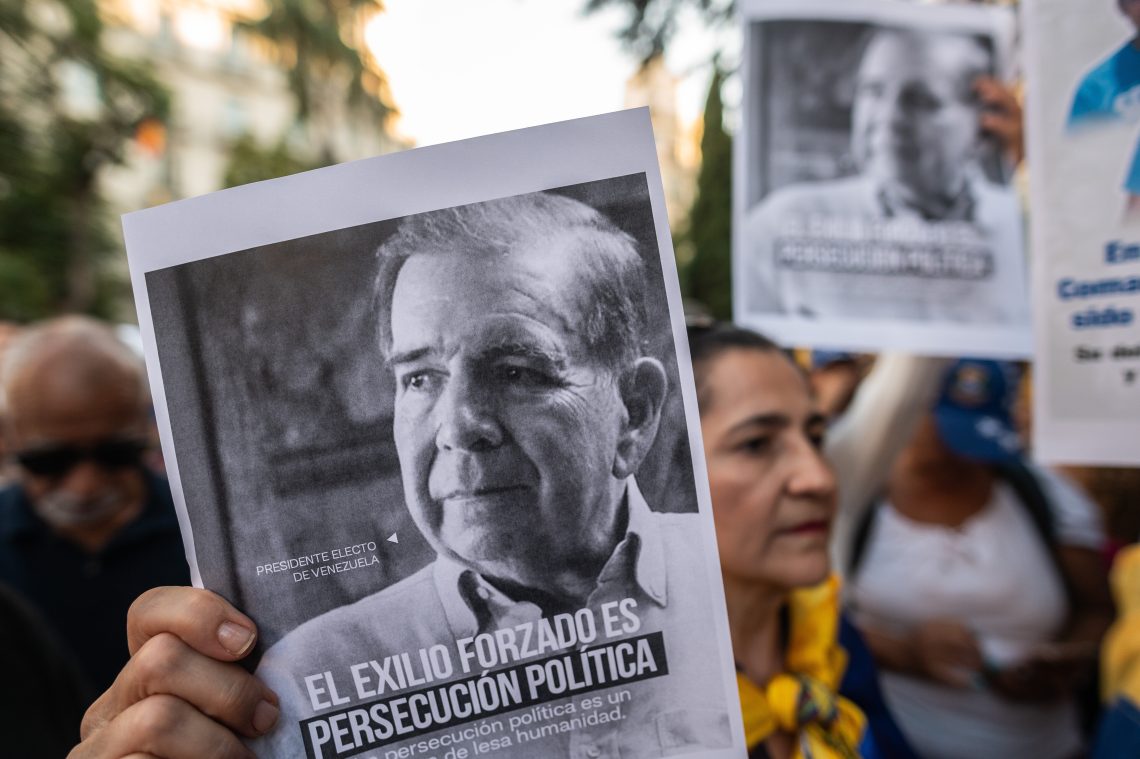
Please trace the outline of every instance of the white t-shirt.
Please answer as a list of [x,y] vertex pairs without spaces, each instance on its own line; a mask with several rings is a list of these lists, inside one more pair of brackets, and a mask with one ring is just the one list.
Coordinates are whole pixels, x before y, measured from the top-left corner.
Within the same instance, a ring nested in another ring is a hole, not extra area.
[[[848,580],[848,596],[856,622],[901,635],[923,621],[938,618],[956,619],[975,631],[985,657],[997,666],[1010,665],[1029,655],[1036,646],[1054,638],[1066,621],[1068,609],[1064,586],[1028,512],[1009,485],[999,482],[989,505],[958,528],[916,522],[902,515],[889,502],[879,508],[857,574]],[[881,674],[885,697],[897,721],[920,754],[927,758],[998,757],[1005,759],[1068,759],[1080,749],[1081,741],[1075,704],[1070,702],[1048,705],[1014,704],[990,692],[954,688],[884,670]],[[1097,549],[1104,539],[1097,507],[1055,473],[1034,469],[1052,504],[1058,539],[1064,545]]]

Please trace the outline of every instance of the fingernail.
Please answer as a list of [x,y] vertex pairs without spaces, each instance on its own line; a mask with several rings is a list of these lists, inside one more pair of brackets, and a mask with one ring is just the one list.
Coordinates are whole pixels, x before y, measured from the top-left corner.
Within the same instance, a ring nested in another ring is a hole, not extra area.
[[218,640],[226,651],[237,656],[244,655],[252,644],[255,636],[253,631],[241,625],[226,621],[219,626],[217,633]]
[[279,709],[268,701],[264,700],[256,706],[253,716],[253,727],[259,734],[263,734],[269,731],[277,721],[279,713]]

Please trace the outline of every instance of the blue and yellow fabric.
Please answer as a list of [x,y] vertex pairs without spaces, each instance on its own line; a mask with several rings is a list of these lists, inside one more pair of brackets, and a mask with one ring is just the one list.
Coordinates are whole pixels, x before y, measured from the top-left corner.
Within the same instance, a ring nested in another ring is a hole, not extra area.
[[1117,555],[1111,575],[1111,582],[1118,613],[1117,619],[1106,636],[1102,649],[1101,674],[1102,696],[1107,708],[1099,729],[1093,759],[1113,759],[1140,756],[1140,545],[1132,545]]
[[839,580],[833,577],[822,585],[792,593],[788,603],[789,628],[785,661],[787,669],[761,687],[738,673],[738,681],[747,743],[750,751],[754,751],[777,731],[796,735],[796,759],[868,759],[869,737],[864,716],[856,705],[837,693],[848,659],[838,643],[839,611]]

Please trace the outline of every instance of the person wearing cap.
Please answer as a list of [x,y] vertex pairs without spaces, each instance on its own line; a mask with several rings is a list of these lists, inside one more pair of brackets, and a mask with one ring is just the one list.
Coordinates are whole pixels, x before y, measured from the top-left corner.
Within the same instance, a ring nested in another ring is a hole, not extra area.
[[851,534],[845,557],[849,606],[880,666],[886,698],[899,723],[920,754],[931,758],[973,756],[1047,759],[1077,756],[1083,749],[1075,690],[1093,661],[1097,645],[1112,615],[1100,550],[1104,535],[1095,506],[1066,481],[1025,461],[1011,415],[1020,375],[1014,365],[963,359],[949,367],[937,401],[888,472],[880,495]]
[[26,329],[6,352],[0,371],[0,395],[4,396],[6,412],[0,432],[15,466],[17,481],[0,490],[0,580],[28,601],[76,659],[94,693],[107,689],[130,658],[123,623],[129,606],[140,593],[160,585],[185,585],[191,581],[167,481],[146,470],[142,460],[147,446],[149,403],[142,363],[104,324],[82,317],[65,317]]

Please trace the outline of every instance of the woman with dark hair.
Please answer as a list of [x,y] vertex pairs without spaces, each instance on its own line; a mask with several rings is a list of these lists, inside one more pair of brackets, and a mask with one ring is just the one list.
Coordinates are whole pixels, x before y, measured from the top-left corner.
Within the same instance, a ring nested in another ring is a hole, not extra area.
[[838,580],[832,575],[828,540],[837,502],[837,480],[823,452],[827,422],[813,397],[806,375],[774,343],[755,333],[727,325],[690,329],[689,334],[724,585],[748,743],[752,757],[904,757],[913,755],[885,711],[866,650],[854,639],[845,650],[840,641],[853,631],[841,621]]

